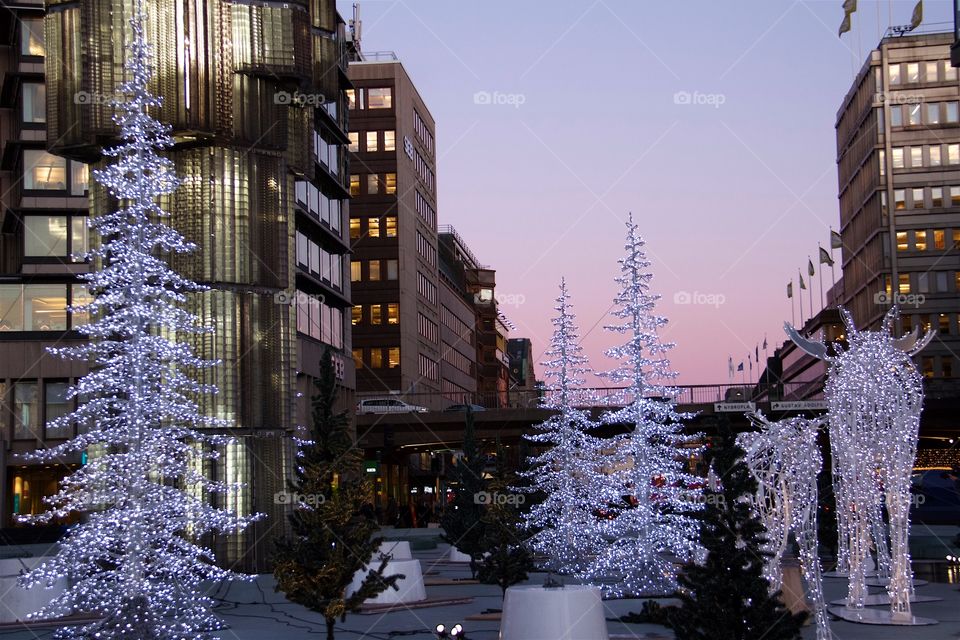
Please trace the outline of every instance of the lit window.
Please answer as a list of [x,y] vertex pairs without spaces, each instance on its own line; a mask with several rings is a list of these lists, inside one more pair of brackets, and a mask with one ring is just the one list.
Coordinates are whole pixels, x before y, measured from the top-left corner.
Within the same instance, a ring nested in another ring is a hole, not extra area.
[[23,307],[24,311],[24,328],[29,331],[63,331],[67,330],[66,293],[66,285],[24,285]]
[[901,105],[894,105],[890,107],[890,121],[892,127],[899,127],[903,125],[902,110]]
[[934,145],[929,147],[929,166],[941,166],[941,149],[940,145]]
[[37,382],[17,382],[14,386],[14,439],[29,439],[40,438],[40,432],[41,424]]
[[946,123],[955,123],[960,122],[960,108],[958,108],[958,102],[954,101],[945,103],[946,109]]
[[350,238],[355,240],[360,238],[361,234],[361,220],[358,218],[350,218]]
[[399,307],[398,303],[387,303],[387,323],[391,325],[395,325],[399,324]]
[[925,62],[925,78],[927,82],[934,82],[938,81],[939,62]]
[[943,230],[934,230],[933,233],[934,241],[934,245],[935,249],[940,250],[945,250],[945,234]]
[[931,190],[931,207],[938,208],[943,206],[943,191],[942,187],[932,187]]
[[894,168],[904,168],[904,151],[902,147],[892,148],[892,162]]
[[384,151],[395,151],[395,130],[387,130],[383,132],[384,138]]
[[956,81],[958,76],[957,75],[957,69],[950,64],[946,64],[944,68],[944,80],[951,81]]
[[923,188],[915,188],[911,190],[912,192],[913,209],[920,209],[924,208],[925,204],[924,199],[924,192]]
[[363,366],[363,350],[359,348],[354,348],[356,349],[352,349],[352,353],[354,361],[355,367],[360,370]]
[[349,142],[348,146],[348,150],[352,152],[359,152],[359,132],[349,132],[348,134]]
[[376,194],[380,192],[380,182],[377,174],[367,174],[367,194]]
[[43,18],[26,18],[21,20],[21,55],[34,56],[45,56],[45,43],[43,22]]
[[359,325],[362,321],[363,312],[362,307],[358,305],[351,308],[351,322],[353,326]]
[[378,325],[382,324],[382,308],[380,304],[375,304],[370,306],[370,323],[373,325]]
[[67,397],[68,384],[64,382],[47,382],[45,385],[45,421],[47,422],[46,433],[47,438],[65,438],[71,436],[72,429],[69,425],[65,427],[53,427],[49,425],[50,421],[68,414],[71,410],[70,403]]
[[947,146],[948,152],[947,157],[948,155],[947,161],[949,165],[953,165],[960,164],[960,144],[948,144]]
[[922,152],[922,147],[916,146],[910,148],[911,167],[923,167]]
[[895,210],[902,210],[906,208],[905,199],[905,189],[894,189]]
[[67,240],[67,228],[68,220],[67,216],[41,216],[32,215],[24,217],[24,257],[64,257],[68,255]]
[[915,246],[916,250],[921,251],[927,251],[927,235],[926,231],[915,231]]
[[950,320],[948,315],[944,313],[939,314],[938,331],[941,335],[948,335],[950,331]]
[[373,260],[368,262],[369,268],[369,281],[380,281],[380,260]]
[[908,236],[907,232],[896,232],[897,240],[897,251],[905,251],[909,248],[908,241]]
[[371,368],[381,368],[383,365],[383,358],[382,349],[378,348],[372,348],[370,351],[370,364]]
[[93,296],[91,296],[85,284],[75,284],[71,286],[71,306],[73,310],[70,312],[71,318],[71,328],[75,329],[90,323],[89,311],[81,308],[93,303]]
[[908,123],[911,125],[917,125],[921,124],[921,106],[919,103],[907,105],[908,117]]
[[884,176],[886,172],[885,155],[885,150],[879,150],[878,157],[879,171],[879,175]]
[[938,124],[940,120],[940,108],[938,103],[929,103],[925,106],[927,107],[926,120],[928,124]]
[[899,274],[898,278],[899,282],[898,287],[900,294],[910,294],[910,281],[909,274]]
[[397,218],[394,216],[387,216],[385,219],[385,231],[386,237],[397,237]]
[[386,280],[398,280],[398,260],[394,259],[386,260]]
[[901,82],[900,64],[889,65],[888,72],[888,79],[890,85],[899,85]]
[[64,191],[66,187],[66,160],[42,150],[24,150],[24,188],[30,190],[55,190]]
[[378,131],[368,131],[366,133],[365,150],[368,152],[374,152],[378,151]]
[[351,269],[351,282],[357,282],[361,281],[362,277],[362,263],[357,261],[352,261],[350,265]]
[[72,160],[70,161],[71,183],[71,195],[78,196],[82,196],[86,194],[88,190],[89,176],[89,166],[83,163]]
[[888,211],[887,208],[887,195],[886,191],[880,191],[880,198],[881,214],[886,215]]
[[388,87],[383,88],[370,88],[366,90],[367,98],[367,108],[372,109],[387,109],[392,108],[392,89]]
[[390,347],[388,351],[388,359],[389,367],[391,368],[400,367],[400,351],[399,347]]
[[22,93],[22,115],[24,123],[46,123],[46,92],[45,85],[41,83],[24,83]]
[[348,109],[353,110],[357,109],[357,92],[353,89],[347,89],[345,93],[348,105]]
[[23,290],[21,285],[0,285],[0,331],[23,331]]
[[368,232],[368,236],[372,238],[379,238],[381,234],[380,231],[380,218],[368,218],[367,223]]
[[960,187],[956,186],[949,187],[951,199],[951,206],[960,206]]
[[907,63],[907,82],[912,83],[916,83],[920,81],[919,72],[919,63]]
[[395,194],[397,185],[396,182],[396,173],[386,173],[386,194]]
[[357,174],[350,174],[350,196],[360,196],[360,176]]

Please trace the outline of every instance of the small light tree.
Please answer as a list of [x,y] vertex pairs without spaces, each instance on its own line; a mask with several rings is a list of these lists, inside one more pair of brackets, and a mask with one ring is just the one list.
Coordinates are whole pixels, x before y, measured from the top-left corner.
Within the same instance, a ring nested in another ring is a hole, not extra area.
[[[289,517],[293,536],[277,541],[274,572],[277,581],[275,590],[284,592],[288,599],[322,614],[325,618],[328,640],[334,640],[334,624],[348,613],[358,611],[365,600],[395,586],[402,575],[383,576],[388,560],[379,560],[378,570],[366,569],[383,540],[373,535],[380,529],[376,521],[363,515],[361,509],[373,489],[363,475],[361,457],[350,432],[350,424],[346,412],[336,412],[337,383],[331,354],[328,349],[323,355],[313,403],[311,439],[298,441],[298,454],[295,477],[289,488],[294,509]],[[346,590],[357,573],[365,570],[367,574],[358,590],[347,596]]]

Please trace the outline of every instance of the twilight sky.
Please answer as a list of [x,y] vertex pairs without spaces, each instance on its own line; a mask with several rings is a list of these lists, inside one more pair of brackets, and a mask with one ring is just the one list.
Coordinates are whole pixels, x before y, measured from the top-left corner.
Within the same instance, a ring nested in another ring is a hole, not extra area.
[[[670,357],[684,384],[727,383],[727,355],[743,361],[767,335],[771,352],[782,340],[782,322],[792,317],[785,284],[806,266],[808,254],[816,263],[818,241],[828,247],[830,227],[838,224],[835,115],[855,73],[888,24],[908,24],[915,1],[860,1],[851,32],[838,39],[842,0],[682,0],[662,2],[627,0],[459,0],[362,0],[363,51],[396,51],[437,121],[438,223],[454,225],[481,261],[495,267],[501,308],[518,328],[512,335],[532,338],[538,363],[550,339],[552,307],[561,275],[568,279],[587,355],[596,371],[613,366],[602,352],[616,340],[602,329],[611,307],[627,212],[632,211],[646,240],[654,274],[653,289],[664,297],[658,311],[671,319],[664,336],[678,345]],[[926,0],[924,27],[929,30],[951,30],[951,1]],[[819,309],[819,274],[813,278],[814,308]],[[340,1],[340,12],[349,20],[352,3]],[[808,292],[803,292],[804,317],[809,316]]]

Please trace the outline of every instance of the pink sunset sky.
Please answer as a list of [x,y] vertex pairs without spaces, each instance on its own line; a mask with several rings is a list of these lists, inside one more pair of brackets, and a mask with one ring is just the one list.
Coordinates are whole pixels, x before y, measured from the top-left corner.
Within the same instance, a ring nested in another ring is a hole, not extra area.
[[[632,0],[496,0],[477,2],[438,0],[362,0],[363,50],[396,51],[437,121],[438,223],[454,225],[480,260],[496,269],[501,308],[518,328],[511,337],[530,337],[538,363],[550,339],[554,300],[561,275],[569,282],[586,352],[597,371],[613,367],[603,352],[616,338],[603,330],[612,302],[627,213],[632,211],[646,240],[662,314],[671,319],[663,337],[678,344],[670,357],[684,384],[727,383],[727,356],[743,362],[767,336],[770,354],[783,339],[782,324],[792,316],[785,285],[802,269],[819,310],[820,276],[806,277],[808,255],[817,263],[817,243],[829,247],[829,227],[838,225],[835,114],[854,76],[888,24],[908,24],[915,1],[860,1],[851,32],[838,39],[842,0],[637,2]],[[926,0],[924,27],[929,30],[951,30],[952,2]],[[340,12],[349,20],[352,3],[339,2]],[[823,274],[825,290],[831,283],[829,267]],[[804,317],[811,311],[804,291]]]

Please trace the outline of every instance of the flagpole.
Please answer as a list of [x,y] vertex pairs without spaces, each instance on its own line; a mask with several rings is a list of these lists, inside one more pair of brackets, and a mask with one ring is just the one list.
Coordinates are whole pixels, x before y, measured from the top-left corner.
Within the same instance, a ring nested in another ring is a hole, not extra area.
[[792,280],[790,284],[791,293],[790,297],[791,305],[791,324],[796,327],[796,306],[794,298],[792,294]]
[[[801,324],[801,328],[804,324],[804,320],[802,306],[802,288],[801,286],[798,292],[798,300],[800,312]],[[798,274],[799,280],[802,284],[802,276],[798,267]]]
[[[808,290],[808,297],[810,308],[810,313],[811,319],[814,315],[813,311],[812,298],[812,280],[810,286]],[[812,260],[808,254],[808,265],[812,265]],[[808,275],[811,275],[808,268]]]
[[[825,301],[823,287],[823,279],[822,262],[819,266],[819,279],[821,294],[821,309],[823,310],[825,307]],[[818,261],[820,261],[821,254],[822,248],[818,242]]]

